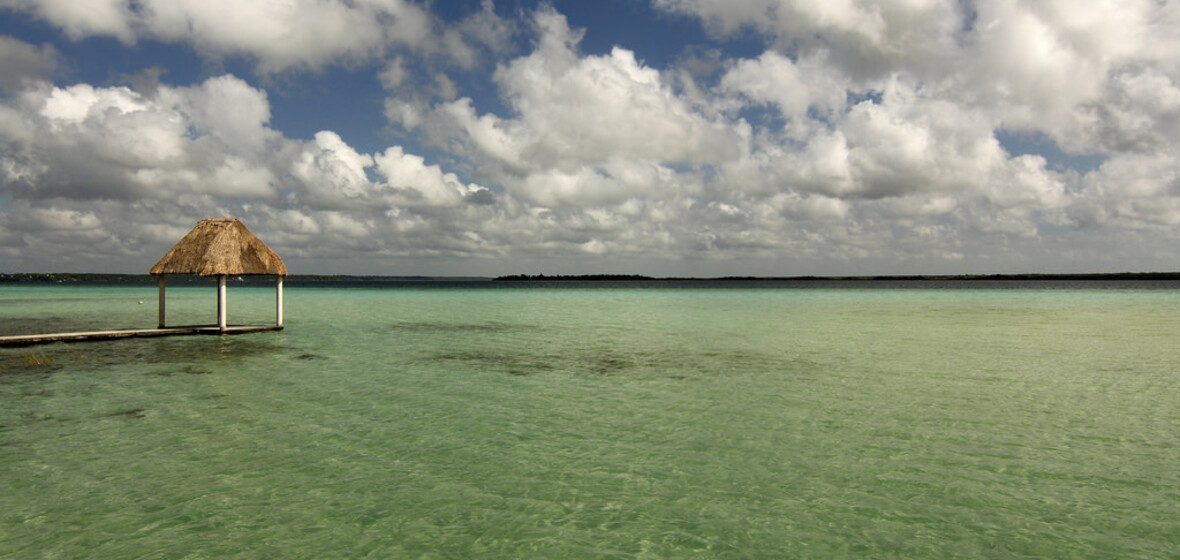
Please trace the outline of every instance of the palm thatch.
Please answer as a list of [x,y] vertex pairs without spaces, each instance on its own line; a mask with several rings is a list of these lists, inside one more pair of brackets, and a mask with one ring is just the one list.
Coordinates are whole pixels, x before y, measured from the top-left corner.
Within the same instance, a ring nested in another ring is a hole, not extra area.
[[150,270],[151,275],[176,274],[195,274],[203,276],[228,275],[271,275],[286,276],[288,272],[282,260],[237,219],[233,218],[204,218],[158,262]]

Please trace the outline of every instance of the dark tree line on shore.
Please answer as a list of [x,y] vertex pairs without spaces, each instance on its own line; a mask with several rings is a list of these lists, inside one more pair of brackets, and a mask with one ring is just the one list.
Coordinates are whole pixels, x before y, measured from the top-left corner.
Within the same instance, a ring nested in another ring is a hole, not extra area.
[[[547,275],[517,274],[493,278],[479,277],[453,277],[353,275],[292,275],[287,278],[295,285],[339,285],[384,283],[464,281],[527,282],[554,282],[571,281],[586,282],[703,281],[819,281],[878,282],[901,281],[911,282],[936,281],[1180,281],[1180,272],[1129,273],[1036,274],[948,275],[808,276],[775,277],[733,276],[710,278],[661,277],[627,274]],[[0,273],[0,283],[25,283],[133,285],[156,286],[156,278],[147,274],[56,273]],[[202,285],[209,282],[209,278],[189,275],[168,275],[168,285]],[[248,285],[270,285],[274,281],[268,276],[243,276],[230,279]]]
[[568,275],[529,275],[521,274],[496,277],[494,281],[669,281],[691,281],[695,280],[728,281],[905,281],[991,280],[1044,281],[1070,281],[1155,280],[1180,280],[1180,272],[1152,272],[1148,273],[1090,273],[1068,274],[1002,274],[980,275],[887,275],[845,276],[792,276],[788,277],[732,276],[708,278],[654,277],[640,275],[610,274]]

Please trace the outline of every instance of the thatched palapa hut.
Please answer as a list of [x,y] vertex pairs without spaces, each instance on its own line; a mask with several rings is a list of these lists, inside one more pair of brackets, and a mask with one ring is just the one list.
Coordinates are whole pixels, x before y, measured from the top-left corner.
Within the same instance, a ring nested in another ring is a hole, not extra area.
[[218,326],[223,332],[227,328],[226,315],[226,281],[228,276],[251,275],[276,275],[276,326],[281,328],[283,323],[283,278],[289,273],[280,257],[269,248],[240,221],[234,218],[210,218],[200,220],[196,227],[185,236],[158,262],[150,270],[150,274],[159,276],[159,328],[165,328],[165,276],[171,274],[218,276]]

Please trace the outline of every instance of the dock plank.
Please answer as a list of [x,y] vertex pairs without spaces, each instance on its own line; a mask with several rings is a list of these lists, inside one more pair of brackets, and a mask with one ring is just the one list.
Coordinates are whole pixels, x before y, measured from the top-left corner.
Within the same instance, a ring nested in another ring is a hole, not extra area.
[[7,336],[0,336],[0,346],[26,346],[59,342],[79,342],[109,340],[127,338],[196,335],[230,335],[283,330],[282,326],[262,325],[245,325],[229,326],[223,330],[214,325],[197,325],[160,328],[115,330],[40,334]]

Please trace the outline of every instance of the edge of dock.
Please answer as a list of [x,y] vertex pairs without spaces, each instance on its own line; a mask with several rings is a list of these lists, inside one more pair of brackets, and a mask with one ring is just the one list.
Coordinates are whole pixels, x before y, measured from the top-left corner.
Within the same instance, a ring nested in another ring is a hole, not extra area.
[[0,336],[0,347],[27,346],[60,342],[79,342],[151,337],[195,335],[230,335],[283,330],[283,326],[267,325],[242,325],[228,326],[223,329],[215,325],[198,325],[157,328],[58,333],[6,336]]

